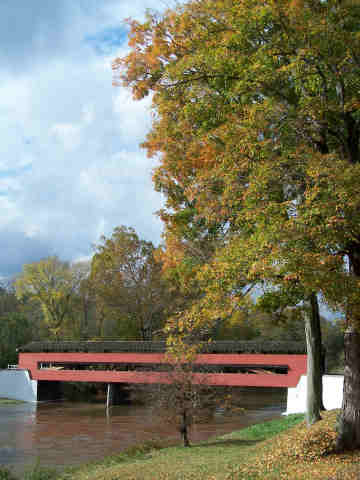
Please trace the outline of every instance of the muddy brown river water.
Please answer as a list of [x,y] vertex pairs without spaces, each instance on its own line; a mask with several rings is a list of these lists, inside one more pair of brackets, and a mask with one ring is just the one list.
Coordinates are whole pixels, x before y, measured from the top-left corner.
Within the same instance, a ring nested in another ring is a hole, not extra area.
[[[152,415],[150,408],[145,406],[127,405],[112,407],[108,415],[103,403],[56,402],[36,405],[26,404],[0,406],[0,465],[6,465],[18,473],[37,462],[44,466],[60,467],[90,462],[120,451],[139,442],[154,438],[179,438],[175,428],[165,425],[161,418]],[[248,388],[237,392],[241,401],[241,406],[247,410],[243,413],[228,416],[216,411],[211,421],[193,426],[191,433],[191,441],[196,442],[243,428],[249,425],[280,417],[286,408],[286,389]]]

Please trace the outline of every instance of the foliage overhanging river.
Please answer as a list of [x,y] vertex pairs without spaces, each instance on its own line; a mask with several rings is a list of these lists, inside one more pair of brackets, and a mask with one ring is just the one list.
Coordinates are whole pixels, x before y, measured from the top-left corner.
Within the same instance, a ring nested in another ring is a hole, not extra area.
[[[80,464],[100,459],[108,455],[116,453],[136,443],[155,438],[180,438],[174,427],[164,424],[159,417],[152,416],[150,407],[130,404],[112,407],[108,416],[103,403],[78,403],[65,401],[35,405],[29,404],[7,405],[0,406],[0,465],[8,466],[18,473],[38,462],[43,466],[61,467]],[[243,428],[249,425],[281,416],[286,408],[286,389],[249,388],[238,390],[236,394],[241,398],[241,406],[246,409],[245,413],[225,415],[217,411],[211,420],[193,427],[191,433],[191,441],[196,442]]]

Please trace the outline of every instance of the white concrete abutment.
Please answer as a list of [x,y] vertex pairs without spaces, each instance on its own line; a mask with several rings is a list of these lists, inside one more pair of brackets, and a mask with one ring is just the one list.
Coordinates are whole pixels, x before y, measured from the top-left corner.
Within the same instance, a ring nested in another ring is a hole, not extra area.
[[0,397],[24,401],[33,403],[37,402],[37,390],[38,384],[37,380],[31,380],[28,370],[12,369],[7,370],[0,370]]
[[[341,408],[343,395],[343,387],[344,375],[323,375],[323,401],[324,407],[328,410],[339,408]],[[297,386],[293,388],[288,388],[287,399],[287,409],[284,414],[286,415],[294,413],[305,413],[306,409],[307,385],[307,375],[302,375]]]
[[[34,403],[38,402],[38,381],[31,379],[28,370],[0,370],[0,397],[14,399]],[[324,405],[327,410],[341,408],[343,393],[343,375],[323,375],[323,401]],[[287,407],[285,415],[296,413],[304,413],[306,410],[306,396],[307,390],[306,375],[302,375],[297,387],[288,388],[287,397]],[[108,406],[118,403],[118,397],[123,396],[123,392],[117,390],[113,384],[109,384],[108,388],[107,403]]]

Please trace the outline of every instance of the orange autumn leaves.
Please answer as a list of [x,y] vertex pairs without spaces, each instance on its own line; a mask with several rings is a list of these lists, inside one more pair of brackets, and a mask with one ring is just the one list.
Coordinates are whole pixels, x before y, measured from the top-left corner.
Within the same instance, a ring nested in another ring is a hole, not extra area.
[[300,285],[304,293],[321,292],[328,303],[341,310],[352,294],[351,301],[357,301],[358,277],[349,275],[345,258],[359,241],[358,167],[359,109],[359,74],[357,52],[360,48],[360,39],[358,34],[359,8],[351,2],[307,2],[296,0],[272,0],[265,3],[258,0],[197,0],[165,11],[163,15],[148,14],[145,23],[130,22],[130,54],[113,62],[118,81],[131,88],[136,99],[152,93],[154,118],[152,128],[143,144],[149,155],[159,157],[159,165],[154,172],[154,187],[164,194],[166,203],[160,214],[165,226],[165,265],[169,272],[176,270],[179,281],[200,293],[190,303],[202,318],[228,312],[226,305],[241,303],[245,285],[260,282],[276,284],[287,290]]

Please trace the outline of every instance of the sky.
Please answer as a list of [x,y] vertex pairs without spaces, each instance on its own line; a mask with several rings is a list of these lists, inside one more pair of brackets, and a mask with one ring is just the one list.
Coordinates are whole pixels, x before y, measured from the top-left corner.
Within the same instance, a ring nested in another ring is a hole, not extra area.
[[109,237],[115,227],[120,225],[133,226],[140,237],[158,244],[161,238],[162,225],[155,213],[161,207],[163,199],[153,188],[150,175],[156,161],[146,158],[146,152],[139,147],[151,125],[149,98],[136,103],[132,100],[130,92],[122,87],[113,87],[111,65],[113,59],[127,52],[127,27],[123,20],[129,17],[142,19],[147,8],[161,10],[166,6],[161,0],[17,0],[1,0],[0,5],[0,206],[0,277],[9,277],[21,272],[23,264],[37,261],[50,255],[58,255],[62,260],[75,261],[89,257],[102,235]]

